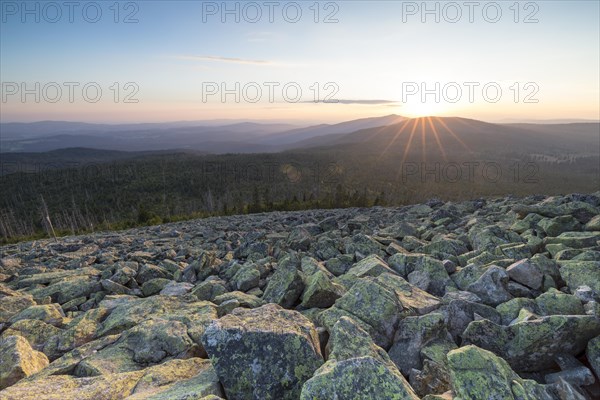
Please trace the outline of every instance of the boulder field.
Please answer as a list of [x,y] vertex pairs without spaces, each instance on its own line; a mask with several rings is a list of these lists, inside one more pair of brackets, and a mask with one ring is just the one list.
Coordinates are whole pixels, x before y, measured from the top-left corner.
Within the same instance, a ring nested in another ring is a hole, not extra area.
[[15,244],[0,247],[0,400],[117,400],[247,400],[362,400],[585,400],[600,398],[600,192],[584,195],[513,197],[456,202],[432,200],[422,204],[393,208],[381,207],[270,213],[211,218],[128,230]]

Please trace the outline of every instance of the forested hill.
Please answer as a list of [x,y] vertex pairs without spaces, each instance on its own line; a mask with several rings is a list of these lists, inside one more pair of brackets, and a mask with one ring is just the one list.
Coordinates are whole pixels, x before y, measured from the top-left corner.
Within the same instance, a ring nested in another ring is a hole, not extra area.
[[599,188],[598,156],[531,156],[520,154],[466,153],[446,160],[432,156],[423,162],[419,147],[407,152],[370,152],[367,146],[353,145],[346,149],[326,148],[269,154],[200,155],[181,153],[137,156],[133,158],[81,163],[78,167],[15,173],[0,177],[0,234],[5,242],[32,237],[44,237],[51,233],[45,216],[49,217],[56,235],[103,229],[119,229],[142,224],[150,224],[211,215],[225,215],[277,210],[382,205],[399,205],[413,203],[436,197],[448,200],[457,200],[504,194],[524,195],[542,193],[591,192]]

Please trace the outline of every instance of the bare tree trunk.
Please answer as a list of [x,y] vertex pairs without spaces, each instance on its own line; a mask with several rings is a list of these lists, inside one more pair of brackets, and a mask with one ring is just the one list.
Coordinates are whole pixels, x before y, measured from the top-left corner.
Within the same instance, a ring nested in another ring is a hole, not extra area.
[[42,206],[42,216],[44,221],[46,225],[48,235],[52,234],[53,238],[57,243],[57,238],[50,218],[47,206],[43,197],[43,195],[40,195]]

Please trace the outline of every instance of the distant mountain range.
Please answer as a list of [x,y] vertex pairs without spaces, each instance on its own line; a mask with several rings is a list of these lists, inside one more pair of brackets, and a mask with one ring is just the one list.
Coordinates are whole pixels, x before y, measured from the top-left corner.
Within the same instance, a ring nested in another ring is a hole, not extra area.
[[443,159],[455,155],[508,153],[538,154],[544,157],[598,156],[600,152],[600,123],[533,124],[529,123],[497,124],[457,117],[426,117],[409,119],[395,114],[382,117],[359,119],[336,124],[324,124],[300,128],[291,125],[248,122],[210,126],[202,121],[148,124],[109,125],[51,121],[31,123],[0,123],[0,148],[5,162],[67,161],[108,161],[154,154],[181,152],[199,154],[274,153],[285,151],[339,151],[385,154],[419,154],[430,159]]
[[430,156],[437,153],[442,155],[452,153],[478,153],[489,152],[504,153],[518,151],[522,153],[556,152],[586,154],[600,154],[600,123],[580,123],[552,125],[548,124],[494,124],[476,120],[456,117],[423,117],[421,118],[407,119],[401,122],[376,128],[365,129],[345,134],[323,136],[297,143],[295,147],[332,147],[338,150],[348,147],[354,147],[365,152],[370,151],[381,152],[386,151],[394,153],[408,149],[421,151]]
[[396,115],[361,119],[331,125],[327,124],[305,127],[298,127],[290,124],[245,122],[231,123],[220,125],[212,121],[136,124],[113,125],[93,124],[74,122],[46,121],[30,123],[0,123],[0,152],[42,152],[77,147],[108,150],[131,151],[152,151],[173,149],[199,151],[209,153],[240,153],[273,152],[295,147],[294,143],[322,136],[354,132],[361,129],[383,126],[406,119]]

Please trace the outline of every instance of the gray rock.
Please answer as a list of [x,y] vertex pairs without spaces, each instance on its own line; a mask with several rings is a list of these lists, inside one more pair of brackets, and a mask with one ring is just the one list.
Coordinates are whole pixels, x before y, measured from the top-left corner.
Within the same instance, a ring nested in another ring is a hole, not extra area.
[[600,320],[592,316],[573,316],[554,315],[540,318],[526,318],[521,321],[506,327],[486,320],[475,321],[471,322],[463,334],[463,344],[473,344],[496,353],[503,358],[517,371],[540,371],[553,366],[557,356],[564,354],[576,355],[582,352],[590,339],[600,334]]
[[506,270],[506,271],[511,279],[532,289],[539,289],[542,287],[543,279],[543,274],[534,263],[530,262],[529,259],[524,259],[511,264]]
[[190,283],[186,282],[171,282],[166,285],[163,288],[160,292],[160,295],[171,296],[179,296],[183,295],[187,293],[195,286]]
[[207,329],[202,338],[202,342],[210,357],[228,398],[239,399],[297,399],[304,384],[323,363],[316,331],[312,323],[300,314],[294,311],[285,310],[274,304],[268,304],[260,308],[252,310],[236,309],[230,314],[212,323]]
[[338,298],[339,298],[343,295],[345,291],[343,287],[337,284],[331,282],[329,278],[321,271],[318,271],[308,279],[306,287],[302,295],[302,301],[301,305],[305,308],[326,308],[332,306]]
[[390,357],[399,369],[404,375],[408,375],[412,369],[416,369],[420,370],[423,366],[420,354],[422,349],[429,343],[436,340],[441,341],[448,341],[450,337],[445,325],[444,315],[436,313],[432,313],[423,316],[407,317],[400,322],[395,335],[393,343],[388,353]]
[[478,280],[470,285],[467,290],[479,296],[484,304],[494,306],[512,299],[512,295],[509,293],[507,285],[508,284],[509,276],[503,268],[495,266],[490,266]]
[[298,300],[304,289],[304,284],[296,265],[288,261],[286,261],[280,263],[272,277],[270,278],[262,298],[266,302],[271,303],[275,303],[285,308],[291,308]]

